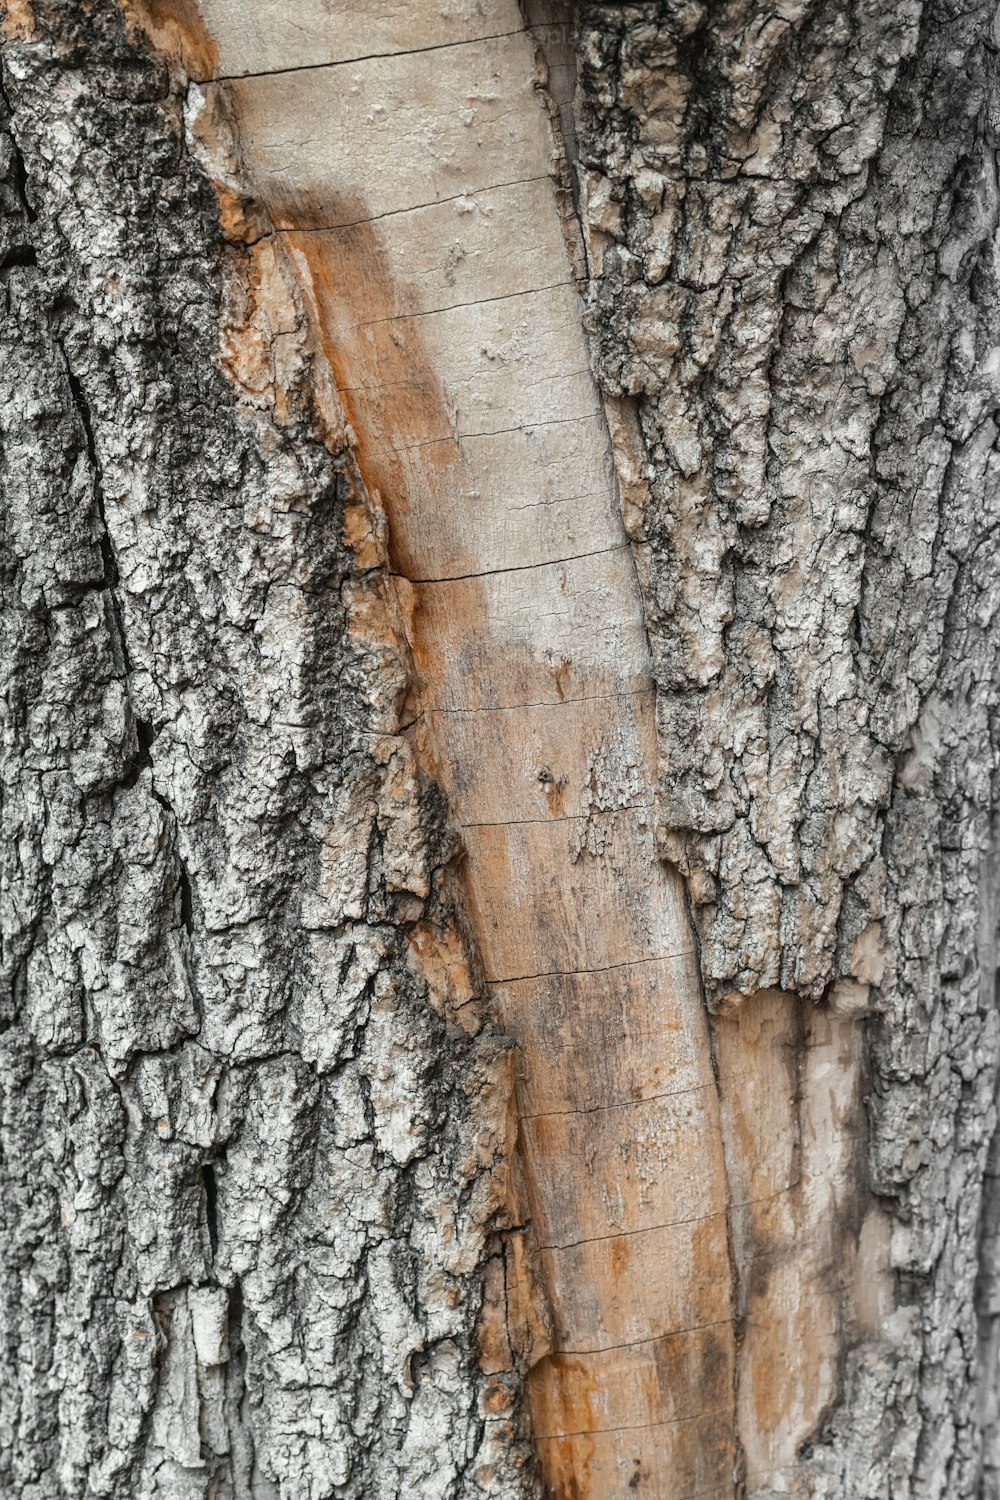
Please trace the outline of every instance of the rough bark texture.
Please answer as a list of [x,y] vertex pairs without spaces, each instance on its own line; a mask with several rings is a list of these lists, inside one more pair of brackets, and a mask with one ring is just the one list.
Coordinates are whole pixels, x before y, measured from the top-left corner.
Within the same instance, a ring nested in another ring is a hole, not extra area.
[[997,1494],[996,1206],[985,1163],[995,1116],[996,747],[998,438],[996,48],[992,6],[931,4],[754,4],[586,6],[582,15],[580,144],[591,233],[591,327],[599,378],[619,407],[618,441],[627,522],[640,563],[658,694],[661,848],[688,876],[709,1000],[730,1002],[773,985],[869,1014],[871,1185],[896,1218],[891,1254],[900,1307],[850,1359],[847,1402],[818,1435],[814,1461],[820,1494],[897,1497]]
[[[395,1496],[659,1500],[822,1495],[841,1500],[1000,1500],[1000,1188],[996,1132],[997,654],[997,38],[988,6],[932,0],[687,0],[577,6],[578,81],[560,1],[299,0],[134,0],[8,0],[3,29],[0,390],[4,715],[0,826],[3,1030],[0,1034],[0,1489],[20,1499],[309,1500]],[[605,413],[586,365],[579,282]]]
[[[114,1],[46,0],[6,16],[0,471],[4,502],[3,1038],[2,1101],[4,1310],[0,1394],[0,1490],[22,1497],[513,1495],[531,1488],[509,1420],[510,1351],[483,1373],[475,1330],[506,1192],[509,1057],[464,1004],[457,1024],[441,964],[426,978],[420,953],[438,939],[458,974],[463,950],[444,892],[452,848],[436,790],[417,774],[399,716],[409,673],[337,412],[314,364],[295,287],[276,252],[263,269],[283,290],[280,326],[253,328],[256,265],[221,239],[215,197],[186,149],[182,107],[164,68],[130,38]],[[239,385],[219,370],[219,325],[231,360],[256,349],[255,381]],[[345,511],[359,545],[344,545]]]

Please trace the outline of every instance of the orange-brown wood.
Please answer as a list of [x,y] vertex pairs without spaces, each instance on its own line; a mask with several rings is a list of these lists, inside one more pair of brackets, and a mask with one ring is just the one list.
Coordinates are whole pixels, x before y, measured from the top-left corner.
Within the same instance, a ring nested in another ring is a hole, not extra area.
[[[651,1498],[732,1492],[735,1461],[732,1332],[724,1165],[710,1052],[681,885],[656,859],[651,814],[656,758],[649,665],[636,580],[620,518],[604,415],[588,368],[579,301],[549,168],[552,141],[535,82],[533,51],[510,4],[490,39],[460,40],[434,51],[241,80],[228,87],[248,172],[300,271],[339,388],[367,486],[388,517],[389,550],[417,671],[427,750],[464,834],[467,907],[499,1022],[515,1038],[523,1179],[552,1317],[552,1351],[533,1368],[529,1396],[543,1467],[554,1494],[606,1500],[638,1488]],[[438,959],[425,933],[421,961]]]

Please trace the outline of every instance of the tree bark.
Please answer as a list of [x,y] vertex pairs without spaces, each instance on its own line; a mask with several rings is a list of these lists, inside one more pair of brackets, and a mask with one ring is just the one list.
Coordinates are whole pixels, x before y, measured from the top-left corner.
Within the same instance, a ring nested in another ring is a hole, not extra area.
[[503,1421],[507,1373],[501,1349],[483,1373],[475,1330],[485,1296],[502,1292],[510,1052],[476,1021],[447,888],[454,847],[438,792],[417,769],[402,725],[407,676],[394,602],[363,526],[359,484],[336,407],[309,343],[301,296],[281,261],[226,247],[214,193],[185,143],[184,98],[112,3],[84,9],[69,0],[8,17],[7,75],[12,145],[8,158],[3,437],[9,734],[4,803],[6,1026],[3,1139],[6,1239],[3,1489],[18,1495],[268,1495],[517,1493],[522,1449]]
[[586,4],[301,0],[8,0],[3,25],[0,430],[5,698],[0,905],[5,1006],[0,1073],[3,1263],[0,1487],[12,1496],[280,1500],[821,1496],[860,1500],[1000,1497],[1000,1197],[997,1192],[996,825],[998,312],[997,43],[991,8],[942,0]]
[[[634,442],[635,494],[625,508],[643,582],[657,693],[661,851],[687,874],[709,1004],[737,1019],[715,1023],[723,1096],[742,1086],[724,1060],[761,987],[782,986],[788,1033],[851,1014],[864,1055],[867,1141],[856,1159],[860,1188],[825,1203],[808,1234],[825,1280],[843,1278],[856,1239],[864,1283],[820,1324],[842,1351],[807,1463],[821,1494],[894,1495],[997,1494],[996,1212],[989,1158],[996,1092],[996,703],[997,311],[996,36],[988,8],[930,5],[791,5],[768,17],[745,5],[586,8],[582,28],[582,140],[601,272],[590,283],[597,366]],[[739,1311],[747,1320],[740,1371],[758,1398],[758,1369],[773,1361],[774,1260],[802,1247],[802,1212],[780,1227],[734,1215]],[[751,1491],[773,1456],[752,1419],[740,1424]],[[889,1276],[873,1307],[865,1293]]]

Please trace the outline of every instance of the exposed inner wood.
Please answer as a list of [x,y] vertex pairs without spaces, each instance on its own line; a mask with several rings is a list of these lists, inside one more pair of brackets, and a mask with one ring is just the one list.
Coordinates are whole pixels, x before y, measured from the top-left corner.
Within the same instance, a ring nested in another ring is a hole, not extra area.
[[[651,816],[657,754],[651,682],[639,591],[620,516],[605,416],[589,371],[579,298],[550,171],[552,144],[529,41],[515,0],[440,8],[309,0],[289,22],[285,6],[265,0],[201,0],[216,56],[212,67],[238,124],[246,174],[299,267],[355,437],[363,476],[388,517],[390,555],[417,669],[427,745],[466,843],[467,903],[500,1024],[516,1040],[521,1161],[553,1319],[553,1346],[529,1377],[531,1415],[544,1474],[554,1494],[605,1500],[633,1491],[663,1500],[734,1495],[744,1450],[752,1486],[792,1472],[797,1449],[836,1394],[846,1292],[834,1237],[814,1254],[812,1224],[841,1210],[855,1173],[858,1053],[849,1022],[835,1022],[799,1076],[797,1000],[756,998],[744,1016],[714,1026],[723,1111],[681,883],[656,857]],[[802,1177],[802,1119],[824,1146],[809,1157],[819,1188]],[[802,1108],[812,1078],[821,1103]]]
[[731,1237],[742,1335],[738,1355],[738,1422],[747,1494],[800,1493],[799,1449],[835,1404],[840,1392],[844,1351],[863,1337],[878,1336],[894,1306],[893,1282],[888,1270],[888,1220],[880,1209],[868,1205],[859,1177],[863,1160],[859,1138],[862,1034],[855,1018],[804,1004],[796,995],[774,990],[753,994],[732,1015],[713,1018],[713,1032],[731,1202]]
[[[440,774],[467,844],[468,901],[501,1024],[518,1042],[522,1162],[554,1320],[554,1352],[533,1370],[530,1396],[538,1450],[556,1492],[617,1497],[637,1473],[649,1494],[729,1493],[733,1462],[733,1357],[724,1168],[707,1038],[680,885],[655,859],[649,806],[655,760],[649,672],[637,587],[617,508],[603,413],[589,372],[578,299],[550,180],[547,122],[535,91],[533,53],[513,4],[449,25],[437,49],[229,84],[249,171],[310,285],[369,488],[381,497]],[[280,53],[227,61],[226,34],[208,10],[224,73],[287,66]],[[368,19],[359,6],[353,23],[358,49],[367,48]],[[341,49],[349,46],[350,9],[342,7]],[[475,18],[492,36],[470,40]]]

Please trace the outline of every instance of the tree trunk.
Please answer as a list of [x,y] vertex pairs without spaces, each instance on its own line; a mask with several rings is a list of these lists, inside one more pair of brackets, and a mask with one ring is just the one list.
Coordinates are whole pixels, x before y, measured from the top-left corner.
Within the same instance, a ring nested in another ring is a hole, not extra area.
[[1000,1498],[1000,1246],[996,823],[998,314],[997,41],[992,9],[945,0],[668,0],[640,4],[363,0],[7,0],[4,33],[0,471],[4,533],[3,1006],[0,1096],[4,1247],[0,1489],[20,1499],[390,1500],[836,1497],[840,1500]]

